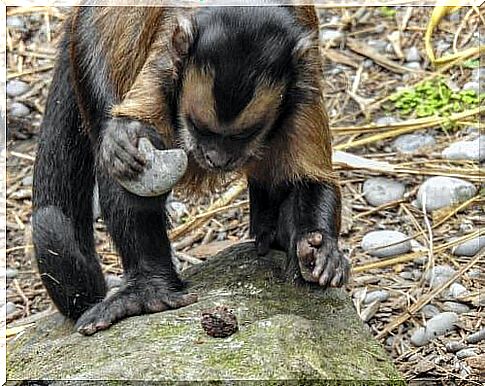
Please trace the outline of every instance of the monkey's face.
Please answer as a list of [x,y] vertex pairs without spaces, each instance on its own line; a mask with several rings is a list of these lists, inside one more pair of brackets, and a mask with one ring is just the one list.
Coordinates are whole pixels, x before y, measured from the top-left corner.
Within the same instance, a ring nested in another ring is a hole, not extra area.
[[215,77],[212,71],[203,71],[194,66],[187,70],[182,89],[179,118],[181,129],[180,139],[185,150],[192,155],[202,168],[218,171],[231,171],[241,168],[250,160],[257,159],[263,155],[266,150],[266,137],[274,124],[283,96],[283,85],[261,82],[254,86],[248,96],[238,95],[232,93],[245,92],[235,84],[229,84],[222,88],[217,86],[214,82]]

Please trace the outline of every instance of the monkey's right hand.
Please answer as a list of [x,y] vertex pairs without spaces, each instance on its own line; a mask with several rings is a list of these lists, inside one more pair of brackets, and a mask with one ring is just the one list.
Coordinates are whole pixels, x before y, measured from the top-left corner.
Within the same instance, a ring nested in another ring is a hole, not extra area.
[[99,155],[98,162],[101,167],[112,176],[117,179],[134,179],[137,175],[143,171],[147,161],[137,148],[139,138],[147,136],[147,129],[144,124],[138,121],[117,118],[113,118],[105,125],[99,150]]

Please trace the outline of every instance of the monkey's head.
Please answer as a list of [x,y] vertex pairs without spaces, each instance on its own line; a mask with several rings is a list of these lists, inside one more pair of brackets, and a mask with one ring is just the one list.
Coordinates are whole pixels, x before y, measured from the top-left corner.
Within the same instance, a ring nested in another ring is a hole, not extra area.
[[309,35],[296,24],[288,9],[271,7],[212,7],[199,10],[194,16],[179,23],[173,41],[181,62],[181,90],[179,98],[178,117],[181,144],[203,168],[219,171],[231,171],[242,167],[250,160],[257,159],[272,149],[267,149],[268,139],[277,129],[277,121],[285,109],[285,102],[294,77],[295,66],[309,40]]

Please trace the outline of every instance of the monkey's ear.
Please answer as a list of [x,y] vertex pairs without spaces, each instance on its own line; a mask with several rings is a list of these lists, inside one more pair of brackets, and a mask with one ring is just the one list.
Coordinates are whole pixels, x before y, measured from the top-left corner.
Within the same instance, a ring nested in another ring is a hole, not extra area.
[[301,36],[297,42],[293,50],[293,56],[294,60],[298,61],[302,57],[313,47],[318,44],[318,37],[316,32],[312,32],[310,33],[306,33]]
[[180,59],[186,56],[194,40],[195,30],[196,30],[195,23],[192,17],[181,16],[177,19],[177,23],[173,32],[172,38],[172,42],[173,54]]

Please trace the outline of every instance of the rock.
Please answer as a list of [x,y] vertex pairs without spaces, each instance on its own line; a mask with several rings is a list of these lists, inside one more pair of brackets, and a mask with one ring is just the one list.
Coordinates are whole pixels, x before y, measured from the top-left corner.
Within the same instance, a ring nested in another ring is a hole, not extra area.
[[442,208],[458,204],[472,197],[476,194],[477,190],[474,185],[469,182],[457,178],[440,176],[428,178],[420,187],[417,196],[417,204],[418,208],[422,208],[422,205],[425,194],[426,196],[426,200],[425,204],[426,210],[431,211]]
[[416,346],[421,346],[425,345],[435,338],[453,330],[458,319],[458,315],[452,312],[444,312],[437,315],[432,318],[427,322],[425,327],[421,327],[415,330],[412,335],[410,339],[412,344]]
[[471,257],[477,254],[481,249],[485,247],[485,236],[478,236],[454,247],[453,246],[452,253],[457,256],[467,256]]
[[454,283],[449,287],[449,291],[448,292],[451,297],[455,298],[455,299],[468,294],[468,290],[462,285],[458,283]]
[[482,328],[481,330],[468,336],[466,339],[467,342],[471,344],[475,344],[485,339],[485,328]]
[[386,50],[386,48],[388,45],[387,41],[370,39],[367,42],[368,45],[376,50],[381,53],[384,53]]
[[443,311],[453,312],[458,314],[465,313],[470,311],[470,309],[467,305],[455,302],[447,301],[448,302],[444,302],[442,307]]
[[481,161],[485,160],[485,136],[481,136],[472,141],[462,141],[454,143],[449,146],[442,151],[442,157],[446,159],[455,160],[466,160]]
[[145,157],[147,161],[147,167],[135,180],[119,180],[119,183],[127,190],[135,194],[148,197],[161,195],[171,190],[184,174],[187,167],[187,155],[182,149],[157,150],[147,138],[140,138],[138,148]]
[[12,279],[17,277],[18,275],[18,270],[14,268],[6,268],[6,278],[8,279]]
[[463,342],[455,341],[450,341],[445,344],[445,348],[447,352],[452,353],[454,353],[461,350],[465,348],[466,346]]
[[463,89],[465,91],[469,90],[473,91],[478,95],[480,92],[480,83],[478,82],[472,81],[464,84]]
[[396,138],[393,142],[393,148],[400,153],[411,154],[426,147],[434,146],[436,142],[433,136],[426,134],[405,134]]
[[421,70],[421,64],[422,63],[413,61],[414,62],[408,62],[404,64],[404,66],[413,70]]
[[30,87],[28,84],[22,81],[14,79],[8,82],[6,88],[6,92],[8,96],[12,97],[16,97],[21,95],[29,91]]
[[482,273],[480,269],[478,268],[476,269],[471,269],[468,273],[468,277],[471,279],[477,279],[481,278]]
[[17,311],[16,305],[15,304],[11,302],[7,302],[5,306],[5,311],[7,316],[12,314]]
[[405,253],[411,249],[411,244],[406,235],[398,231],[386,230],[374,231],[366,234],[363,238],[361,244],[362,249],[373,256],[382,257],[387,257]]
[[456,352],[456,355],[459,360],[478,355],[478,353],[476,349],[474,348],[466,348]]
[[421,61],[421,57],[418,49],[414,46],[411,46],[406,52],[406,61],[409,62],[419,62]]
[[371,303],[375,301],[383,302],[389,299],[390,295],[390,293],[386,290],[378,290],[374,291],[368,292],[365,298],[364,303],[367,304]]
[[30,109],[22,103],[18,102],[15,102],[10,105],[10,109],[9,114],[16,117],[24,117],[30,114]]
[[[183,382],[198,381],[204,383],[242,379],[253,381],[264,379],[266,383],[279,384],[284,380],[325,379],[351,379],[359,381],[370,379],[403,380],[381,346],[366,329],[354,309],[351,301],[343,290],[291,285],[283,278],[285,255],[272,250],[267,256],[257,256],[252,242],[237,245],[198,265],[184,271],[184,279],[190,283],[189,290],[199,293],[199,302],[180,309],[129,318],[91,337],[86,337],[74,332],[73,327],[57,314],[39,320],[7,344],[7,378],[18,380],[28,379],[45,380],[133,380]],[[200,324],[202,310],[222,305],[233,310],[239,321],[239,331],[227,338],[213,338],[206,335]]]
[[440,312],[440,311],[436,306],[429,304],[423,307],[421,311],[423,315],[426,319],[429,319],[441,313]]
[[405,190],[405,186],[401,183],[397,181],[390,179],[382,177],[378,177],[374,178],[371,178],[365,181],[363,185],[363,191],[365,198],[369,204],[374,206],[378,206],[394,201],[399,200],[403,197]]
[[379,309],[381,303],[377,300],[368,305],[361,313],[360,316],[363,322],[367,322],[373,318],[373,317]]
[[336,43],[340,42],[344,35],[342,31],[327,29],[325,29],[320,31],[320,38],[322,42],[333,41]]
[[438,265],[433,267],[430,271],[426,272],[425,279],[427,283],[431,285],[432,288],[436,288],[440,286],[445,282],[449,280],[450,278],[456,274],[456,270],[448,265]]
[[382,116],[384,117],[380,117],[375,120],[375,124],[380,126],[391,125],[396,123],[400,121],[395,117],[391,116]]

